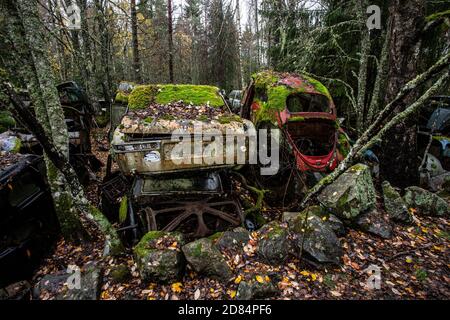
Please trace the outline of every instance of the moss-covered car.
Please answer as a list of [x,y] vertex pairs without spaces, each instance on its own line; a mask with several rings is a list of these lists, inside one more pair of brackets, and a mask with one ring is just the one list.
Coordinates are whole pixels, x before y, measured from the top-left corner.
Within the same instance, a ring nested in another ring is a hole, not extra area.
[[345,156],[349,146],[348,138],[338,124],[335,105],[329,92],[325,86],[318,81],[308,76],[290,73],[283,73],[272,71],[264,71],[253,75],[251,80],[244,93],[241,114],[244,118],[251,119],[257,128],[277,127],[282,130],[282,137],[286,140],[294,155],[297,166],[302,172],[308,171],[317,172],[328,172],[334,169]]
[[[182,231],[186,236],[200,237],[241,225],[243,221],[243,211],[232,189],[227,170],[238,165],[238,154],[246,160],[247,152],[246,142],[247,131],[253,129],[253,123],[232,113],[217,87],[202,85],[151,84],[136,86],[127,96],[127,109],[114,132],[111,145],[112,155],[120,170],[121,174],[105,182],[102,188],[103,206],[116,207],[110,216],[117,218],[125,230],[131,231],[133,242],[138,241],[140,236],[149,231]],[[118,198],[121,203],[114,203]]]
[[[214,167],[228,167],[236,165],[236,161],[225,161],[227,155],[233,152],[235,158],[244,148],[239,149],[237,142],[232,142],[233,149],[227,148],[226,135],[245,138],[248,129],[253,127],[252,123],[233,114],[216,87],[203,85],[142,85],[135,87],[128,97],[128,109],[113,135],[112,143],[115,160],[124,174],[154,174],[193,169],[210,169]],[[209,153],[204,150],[212,144],[211,136],[220,135],[224,137],[221,143],[222,154]],[[173,149],[180,145],[180,140],[176,137],[183,137],[189,152],[180,155],[176,150],[187,150],[182,148]],[[195,149],[194,136],[202,135],[201,148]],[[186,158],[187,153],[191,154]]]

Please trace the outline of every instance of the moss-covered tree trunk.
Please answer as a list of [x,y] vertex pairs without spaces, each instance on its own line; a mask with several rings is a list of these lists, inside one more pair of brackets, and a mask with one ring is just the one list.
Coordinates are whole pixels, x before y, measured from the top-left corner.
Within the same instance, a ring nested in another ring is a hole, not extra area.
[[[50,65],[46,50],[48,48],[43,37],[44,31],[38,17],[37,2],[32,0],[22,1],[4,1],[6,18],[8,22],[9,36],[15,49],[14,55],[16,71],[25,82],[34,106],[35,114],[37,119],[60,152],[68,158],[68,133],[65,123],[63,111],[59,103],[59,96],[55,87],[53,74]],[[77,240],[81,237],[83,228],[79,219],[76,214],[72,201],[72,196],[67,188],[65,178],[55,167],[49,159],[45,157],[48,179],[54,201],[55,208],[63,235],[67,240]]]
[[[37,123],[29,110],[22,105],[20,100],[14,95],[11,89],[7,90],[16,112],[22,121],[35,136],[44,148],[48,179],[51,189],[57,215],[63,236],[68,240],[74,241],[82,239],[85,233],[81,219],[81,213],[88,220],[92,221],[104,235],[109,245],[109,249],[117,253],[121,248],[121,244],[116,232],[99,211],[91,206],[85,197],[83,189],[69,163],[68,134],[63,112],[60,102],[47,52],[48,45],[44,37],[45,33],[38,12],[38,2],[34,0],[4,0],[2,4],[1,12],[7,20],[9,39],[14,50],[14,69],[8,71],[17,73],[27,85],[33,104]],[[3,85],[4,89],[8,87]]]

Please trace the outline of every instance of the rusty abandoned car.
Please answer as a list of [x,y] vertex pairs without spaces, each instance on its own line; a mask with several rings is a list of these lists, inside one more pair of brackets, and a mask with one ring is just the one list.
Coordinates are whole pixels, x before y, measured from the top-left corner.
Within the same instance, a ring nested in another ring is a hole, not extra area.
[[[350,139],[339,124],[333,99],[325,86],[316,80],[304,75],[264,71],[253,75],[244,93],[241,110],[241,116],[252,121],[257,129],[262,128],[279,128],[281,132],[280,152],[281,170],[275,177],[259,177],[257,181],[261,187],[275,189],[279,186],[284,194],[277,193],[276,198],[294,196],[296,201],[302,194],[301,190],[305,190],[335,168],[339,162],[345,158],[350,147]],[[300,174],[296,176],[293,171]],[[282,186],[279,181],[283,181]],[[288,187],[292,187],[290,192]]]
[[39,263],[40,259],[50,248],[58,233],[58,223],[56,219],[49,187],[46,182],[45,164],[41,155],[25,155],[17,153],[1,154],[0,161],[0,275],[0,287],[32,275],[34,267]]
[[[117,216],[124,226],[120,230],[131,232],[134,243],[140,236],[150,230],[181,231],[193,237],[205,236],[230,227],[242,225],[243,219],[242,209],[232,188],[230,179],[226,172],[235,166],[235,162],[229,163],[216,163],[211,160],[223,155],[194,150],[191,139],[201,136],[200,149],[211,143],[210,139],[212,134],[221,135],[231,133],[236,136],[245,136],[248,129],[253,127],[252,123],[233,114],[216,87],[196,85],[142,85],[134,88],[132,92],[119,91],[120,99],[127,101],[127,110],[113,134],[111,145],[113,157],[122,174],[111,175],[105,182],[102,188],[102,205],[105,212],[113,210],[108,216]],[[177,153],[180,140],[186,141],[182,149],[190,151],[188,156]],[[236,142],[231,150],[236,156],[239,150]],[[219,145],[226,152],[225,138]],[[178,140],[172,139],[172,134],[178,131]],[[197,133],[195,127],[201,127],[202,131]],[[118,209],[117,198],[121,201]],[[112,204],[116,202],[115,211]]]

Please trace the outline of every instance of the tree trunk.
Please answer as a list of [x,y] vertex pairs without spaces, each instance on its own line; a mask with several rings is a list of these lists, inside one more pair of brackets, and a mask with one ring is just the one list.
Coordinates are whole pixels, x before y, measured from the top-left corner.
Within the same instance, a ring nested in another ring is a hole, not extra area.
[[[425,0],[413,0],[409,1],[393,0],[389,9],[390,13],[391,23],[390,61],[390,67],[388,75],[387,90],[385,96],[385,102],[391,101],[396,95],[402,86],[417,75],[417,57],[419,41],[422,29],[425,24],[424,16],[425,14]],[[404,187],[418,183],[418,169],[419,165],[417,151],[416,124],[414,119],[400,122],[387,134],[391,137],[383,143],[382,148],[380,172],[383,177],[399,187]],[[396,113],[404,111],[416,97],[416,93],[411,93],[401,104],[397,106]]]
[[73,241],[81,240],[86,234],[79,214],[83,212],[89,220],[95,221],[110,245],[111,250],[119,251],[121,245],[117,235],[102,214],[90,207],[75,173],[69,163],[68,134],[63,111],[59,101],[59,96],[56,89],[47,51],[48,46],[43,35],[45,34],[38,13],[36,0],[23,0],[17,1],[7,0],[2,3],[3,11],[8,22],[9,34],[14,45],[15,69],[8,71],[16,73],[28,84],[28,88],[35,112],[36,121],[29,108],[24,107],[20,100],[15,97],[11,87],[3,86],[4,91],[8,94],[15,108],[16,114],[23,114],[27,116],[19,118],[35,136],[44,148],[48,179],[51,189],[57,215],[62,233],[66,240]]
[[139,83],[141,83],[140,63],[139,50],[138,38],[137,21],[136,2],[135,0],[131,0],[130,4],[131,6],[131,18],[132,40],[133,62],[133,64],[134,80]]
[[168,9],[168,37],[169,61],[169,79],[170,83],[174,83],[173,61],[173,29],[172,8],[172,0],[168,0],[167,11]]

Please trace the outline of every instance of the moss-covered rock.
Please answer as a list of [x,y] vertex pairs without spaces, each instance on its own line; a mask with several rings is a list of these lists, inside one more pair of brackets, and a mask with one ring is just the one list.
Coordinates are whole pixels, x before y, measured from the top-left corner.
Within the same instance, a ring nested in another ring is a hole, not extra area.
[[281,264],[287,260],[290,250],[289,232],[287,226],[276,221],[272,221],[264,226],[258,230],[259,240],[257,249],[257,253],[259,258],[266,263],[274,265]]
[[[280,293],[277,287],[268,276],[264,275],[258,275],[253,277],[254,278],[250,280],[240,282],[237,292],[236,297],[239,300],[248,300],[270,298]],[[255,279],[258,277],[258,280]]]
[[212,240],[207,238],[203,238],[187,244],[181,248],[188,263],[197,273],[225,282],[229,281],[232,276],[232,271],[226,262],[220,251],[214,245]]
[[373,208],[376,203],[376,192],[373,183],[369,167],[363,164],[356,164],[341,175],[331,184],[330,184],[319,194],[318,199],[322,205],[326,207],[339,217],[345,219],[352,219],[360,214]]
[[290,229],[293,234],[293,255],[300,255],[301,249],[314,259],[321,263],[330,263],[339,264],[342,254],[342,248],[339,240],[330,225],[313,212],[318,208],[307,208],[296,217],[290,224]]
[[292,225],[297,217],[301,214],[304,217],[308,211],[308,215],[315,215],[318,217],[333,230],[338,237],[344,236],[346,233],[346,229],[343,222],[337,217],[326,210],[319,206],[311,206],[307,208],[302,212],[283,212],[283,221],[289,223],[287,224]]
[[387,180],[382,183],[383,196],[384,204],[386,210],[391,220],[398,222],[407,223],[412,223],[413,221],[412,217],[409,213],[407,206],[405,202],[398,191],[393,188]]
[[131,277],[131,273],[129,269],[126,265],[118,265],[114,267],[113,267],[110,273],[111,278],[113,283],[123,283],[130,279]]
[[375,208],[358,216],[354,222],[357,227],[363,231],[369,233],[379,236],[385,239],[390,239],[392,236],[392,228],[388,221],[385,218],[381,212]]
[[239,227],[233,230],[217,233],[213,236],[215,237],[210,238],[214,242],[216,247],[222,252],[239,253],[243,252],[243,247],[247,244],[250,239],[249,233],[245,228]]
[[185,262],[180,249],[184,242],[184,238],[182,234],[177,232],[149,231],[133,249],[136,262],[141,276],[144,281],[151,282],[160,282],[165,283],[177,280],[181,277],[184,270]]
[[448,216],[450,210],[450,206],[446,201],[435,194],[428,191],[424,189],[414,186],[405,189],[405,193],[404,198],[406,204],[408,208],[412,208],[417,209],[418,213],[425,215],[436,216]]

